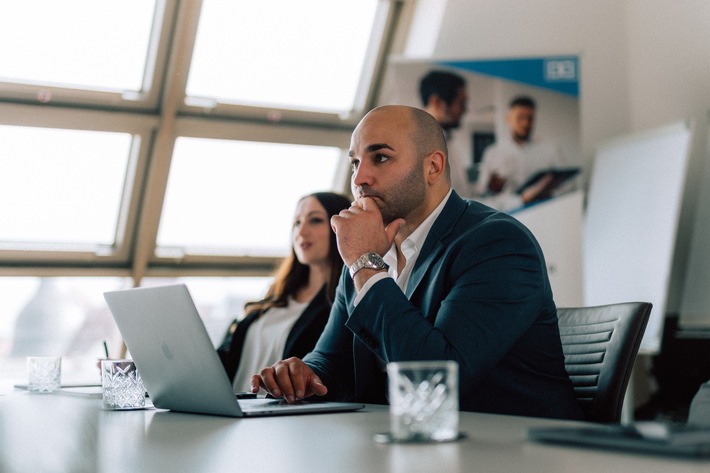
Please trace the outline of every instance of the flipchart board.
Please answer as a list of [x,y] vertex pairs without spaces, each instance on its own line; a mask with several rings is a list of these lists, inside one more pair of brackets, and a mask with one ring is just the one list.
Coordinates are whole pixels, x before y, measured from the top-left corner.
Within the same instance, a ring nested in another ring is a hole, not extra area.
[[654,354],[659,352],[668,295],[673,259],[690,151],[692,128],[686,123],[680,123],[611,141],[597,150],[590,182],[584,230],[583,260],[585,305],[589,306],[634,301],[647,301],[653,303],[652,313],[639,352]]
[[679,327],[686,333],[694,332],[696,336],[701,335],[703,339],[710,335],[710,187],[706,183],[710,182],[710,131],[708,125],[710,121],[710,112],[705,120],[699,120],[695,128],[693,157],[705,165],[695,175],[700,181],[697,206],[695,210],[689,251],[685,268],[679,314]]

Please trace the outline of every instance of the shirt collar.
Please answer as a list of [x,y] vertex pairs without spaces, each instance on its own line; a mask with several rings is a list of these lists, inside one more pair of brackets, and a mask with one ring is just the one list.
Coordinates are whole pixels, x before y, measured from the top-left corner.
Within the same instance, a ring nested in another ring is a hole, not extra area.
[[[444,206],[451,196],[452,190],[451,188],[446,196],[442,201],[412,233],[403,241],[401,250],[407,261],[410,261],[412,256],[419,253],[434,223],[443,210]],[[393,243],[391,248],[383,258],[387,264],[396,268],[397,256],[395,244]]]

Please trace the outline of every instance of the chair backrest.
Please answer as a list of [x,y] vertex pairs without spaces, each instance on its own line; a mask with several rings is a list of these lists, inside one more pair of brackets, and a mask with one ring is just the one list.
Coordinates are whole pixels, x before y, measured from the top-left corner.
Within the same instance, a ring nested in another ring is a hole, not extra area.
[[639,347],[650,315],[652,304],[645,302],[630,302],[600,306],[573,308],[558,308],[559,327],[565,358],[565,366],[574,386],[575,395],[584,413],[586,420],[605,423],[620,423],[622,406],[625,393]]

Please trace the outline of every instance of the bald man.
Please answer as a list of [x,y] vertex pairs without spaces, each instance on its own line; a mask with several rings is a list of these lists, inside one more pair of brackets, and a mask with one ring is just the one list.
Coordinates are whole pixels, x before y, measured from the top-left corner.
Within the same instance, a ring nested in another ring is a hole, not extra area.
[[387,383],[385,367],[388,362],[411,360],[454,360],[459,363],[460,405],[462,410],[558,418],[578,419],[582,417],[564,363],[555,307],[542,253],[532,234],[514,218],[477,203],[463,200],[451,189],[445,135],[433,116],[414,107],[386,106],[374,109],[364,117],[353,132],[349,152],[352,175],[353,205],[330,219],[345,266],[328,323],[313,352],[301,359],[289,358],[264,369],[252,378],[252,392],[261,388],[290,402],[316,394],[327,399],[387,404]]

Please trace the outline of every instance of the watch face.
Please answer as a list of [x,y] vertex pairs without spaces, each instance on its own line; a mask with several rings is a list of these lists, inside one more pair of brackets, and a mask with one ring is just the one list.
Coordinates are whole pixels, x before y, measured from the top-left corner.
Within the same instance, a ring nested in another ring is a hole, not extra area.
[[375,269],[383,269],[387,268],[387,266],[382,258],[378,254],[374,253],[367,253],[367,259],[366,264],[368,268]]
[[372,252],[363,255],[351,266],[350,271],[352,278],[358,270],[363,268],[376,269],[387,269],[388,267],[382,258],[376,253]]

